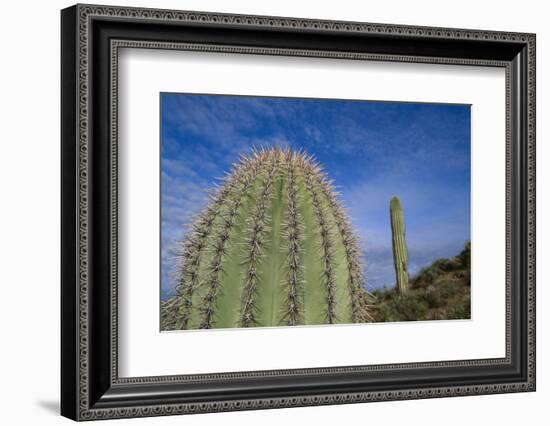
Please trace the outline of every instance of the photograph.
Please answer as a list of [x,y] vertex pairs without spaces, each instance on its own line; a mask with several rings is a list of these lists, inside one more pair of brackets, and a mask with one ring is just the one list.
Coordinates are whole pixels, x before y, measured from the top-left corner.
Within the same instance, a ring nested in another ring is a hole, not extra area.
[[471,309],[471,105],[435,103],[177,93],[160,93],[160,198],[161,225],[160,331],[302,326],[438,320],[469,320]]

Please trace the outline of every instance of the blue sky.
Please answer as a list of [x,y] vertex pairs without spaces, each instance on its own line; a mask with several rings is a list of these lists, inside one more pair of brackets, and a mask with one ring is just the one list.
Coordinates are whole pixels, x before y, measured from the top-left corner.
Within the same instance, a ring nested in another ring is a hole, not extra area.
[[176,94],[162,93],[161,98],[161,201],[162,205],[161,242],[162,257],[161,288],[162,298],[169,297],[174,286],[173,272],[177,242],[183,240],[192,219],[206,204],[206,191],[228,171],[241,153],[247,153],[254,147],[280,146],[303,150],[315,156],[339,190],[363,247],[368,289],[394,285],[394,277],[389,216],[389,201],[394,194],[400,197],[404,206],[409,254],[409,269],[412,274],[437,259],[457,255],[470,237],[470,106],[459,105],[312,99]]

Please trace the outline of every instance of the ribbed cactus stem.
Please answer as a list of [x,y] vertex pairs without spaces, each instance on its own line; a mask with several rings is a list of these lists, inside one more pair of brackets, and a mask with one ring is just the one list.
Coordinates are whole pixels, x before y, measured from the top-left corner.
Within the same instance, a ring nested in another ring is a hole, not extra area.
[[204,251],[207,240],[216,232],[214,223],[222,217],[222,210],[231,198],[237,195],[242,185],[246,180],[246,175],[250,179],[254,179],[257,173],[257,165],[244,158],[237,172],[226,177],[221,187],[216,191],[212,191],[210,195],[211,203],[203,213],[199,215],[193,224],[191,232],[183,246],[182,261],[178,270],[179,280],[176,290],[177,296],[173,299],[181,301],[174,317],[176,317],[175,329],[187,329],[192,309],[192,297],[199,283],[199,269],[204,258]]
[[368,303],[372,296],[361,287],[364,280],[362,269],[359,261],[360,253],[359,242],[353,231],[351,223],[346,212],[340,203],[337,198],[338,194],[332,183],[325,178],[321,173],[317,173],[316,177],[333,213],[336,227],[342,239],[345,248],[348,271],[348,284],[352,299],[352,306],[354,322],[367,322],[372,321],[372,317],[368,313],[365,303]]
[[287,321],[288,325],[298,325],[304,323],[303,310],[303,275],[301,269],[301,259],[300,254],[302,250],[302,231],[300,223],[301,219],[298,206],[299,201],[298,196],[298,186],[295,168],[295,156],[289,151],[286,156],[287,168],[286,172],[288,181],[287,198],[288,207],[285,234],[287,240],[288,262],[287,284],[288,288],[287,304],[288,308],[288,317]]
[[249,231],[250,237],[246,242],[249,249],[247,259],[248,267],[244,279],[244,303],[242,308],[241,323],[241,327],[248,327],[257,325],[255,318],[254,307],[254,300],[258,283],[260,279],[258,275],[258,269],[262,254],[262,246],[266,237],[266,232],[268,225],[267,209],[271,198],[273,179],[276,172],[276,163],[273,159],[269,169],[263,181],[260,195],[257,204],[251,217]]
[[397,197],[393,197],[390,202],[390,212],[392,235],[392,243],[394,259],[394,263],[396,274],[397,287],[400,294],[405,295],[408,291],[409,286],[408,267],[408,252],[406,242],[406,231],[403,208],[400,199]]
[[333,237],[324,209],[320,201],[320,196],[313,182],[314,180],[312,173],[308,172],[306,176],[306,186],[311,194],[313,206],[321,238],[321,253],[323,269],[322,278],[326,287],[326,315],[328,324],[333,324],[336,320],[334,307],[335,299],[334,279],[332,267],[333,261],[332,245],[331,240]]
[[214,309],[221,283],[223,257],[226,253],[225,245],[229,239],[230,234],[244,197],[242,194],[246,194],[252,183],[253,174],[246,174],[239,179],[238,191],[232,204],[217,233],[217,241],[214,247],[214,255],[210,264],[210,270],[207,282],[208,291],[202,302],[200,310],[202,314],[202,321],[199,327],[207,329],[212,327]]
[[222,183],[204,212],[200,214],[183,244],[176,296],[161,305],[162,330],[325,324],[360,322],[371,321],[368,311],[368,293],[364,290],[359,247],[349,220],[326,176],[313,158],[290,150],[271,149],[252,152],[251,156],[242,158]]
[[217,192],[216,194],[211,195],[212,202],[205,212],[198,217],[194,224],[190,235],[185,243],[183,251],[183,256],[187,261],[180,266],[179,277],[180,281],[176,290],[182,301],[178,311],[178,315],[179,319],[177,327],[183,329],[187,328],[192,302],[192,297],[193,291],[198,284],[198,272],[206,239],[211,234],[215,218],[219,213],[222,205],[226,198],[233,189],[238,176],[236,176]]

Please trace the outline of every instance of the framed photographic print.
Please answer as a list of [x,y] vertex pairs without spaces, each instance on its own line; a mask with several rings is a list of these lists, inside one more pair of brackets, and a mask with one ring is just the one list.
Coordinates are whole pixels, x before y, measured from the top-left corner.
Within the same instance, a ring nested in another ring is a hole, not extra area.
[[76,5],[61,12],[62,84],[62,371],[61,412],[73,420],[85,420],[514,392],[535,391],[535,35],[515,33],[86,5]]

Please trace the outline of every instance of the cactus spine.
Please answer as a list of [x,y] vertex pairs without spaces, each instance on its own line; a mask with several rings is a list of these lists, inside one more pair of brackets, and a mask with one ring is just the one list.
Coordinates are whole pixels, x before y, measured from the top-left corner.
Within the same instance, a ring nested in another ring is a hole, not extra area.
[[347,216],[339,201],[332,185],[313,158],[290,150],[270,149],[255,151],[248,157],[243,157],[212,196],[208,207],[198,216],[182,246],[176,295],[161,305],[161,322],[163,330],[348,323],[371,321],[368,311],[369,295],[363,288],[359,246]]
[[396,274],[397,287],[400,294],[405,295],[408,291],[409,284],[408,269],[408,253],[405,236],[406,230],[404,218],[404,214],[401,202],[398,197],[393,197],[390,202],[390,214],[392,234],[392,245],[393,249],[394,263]]

